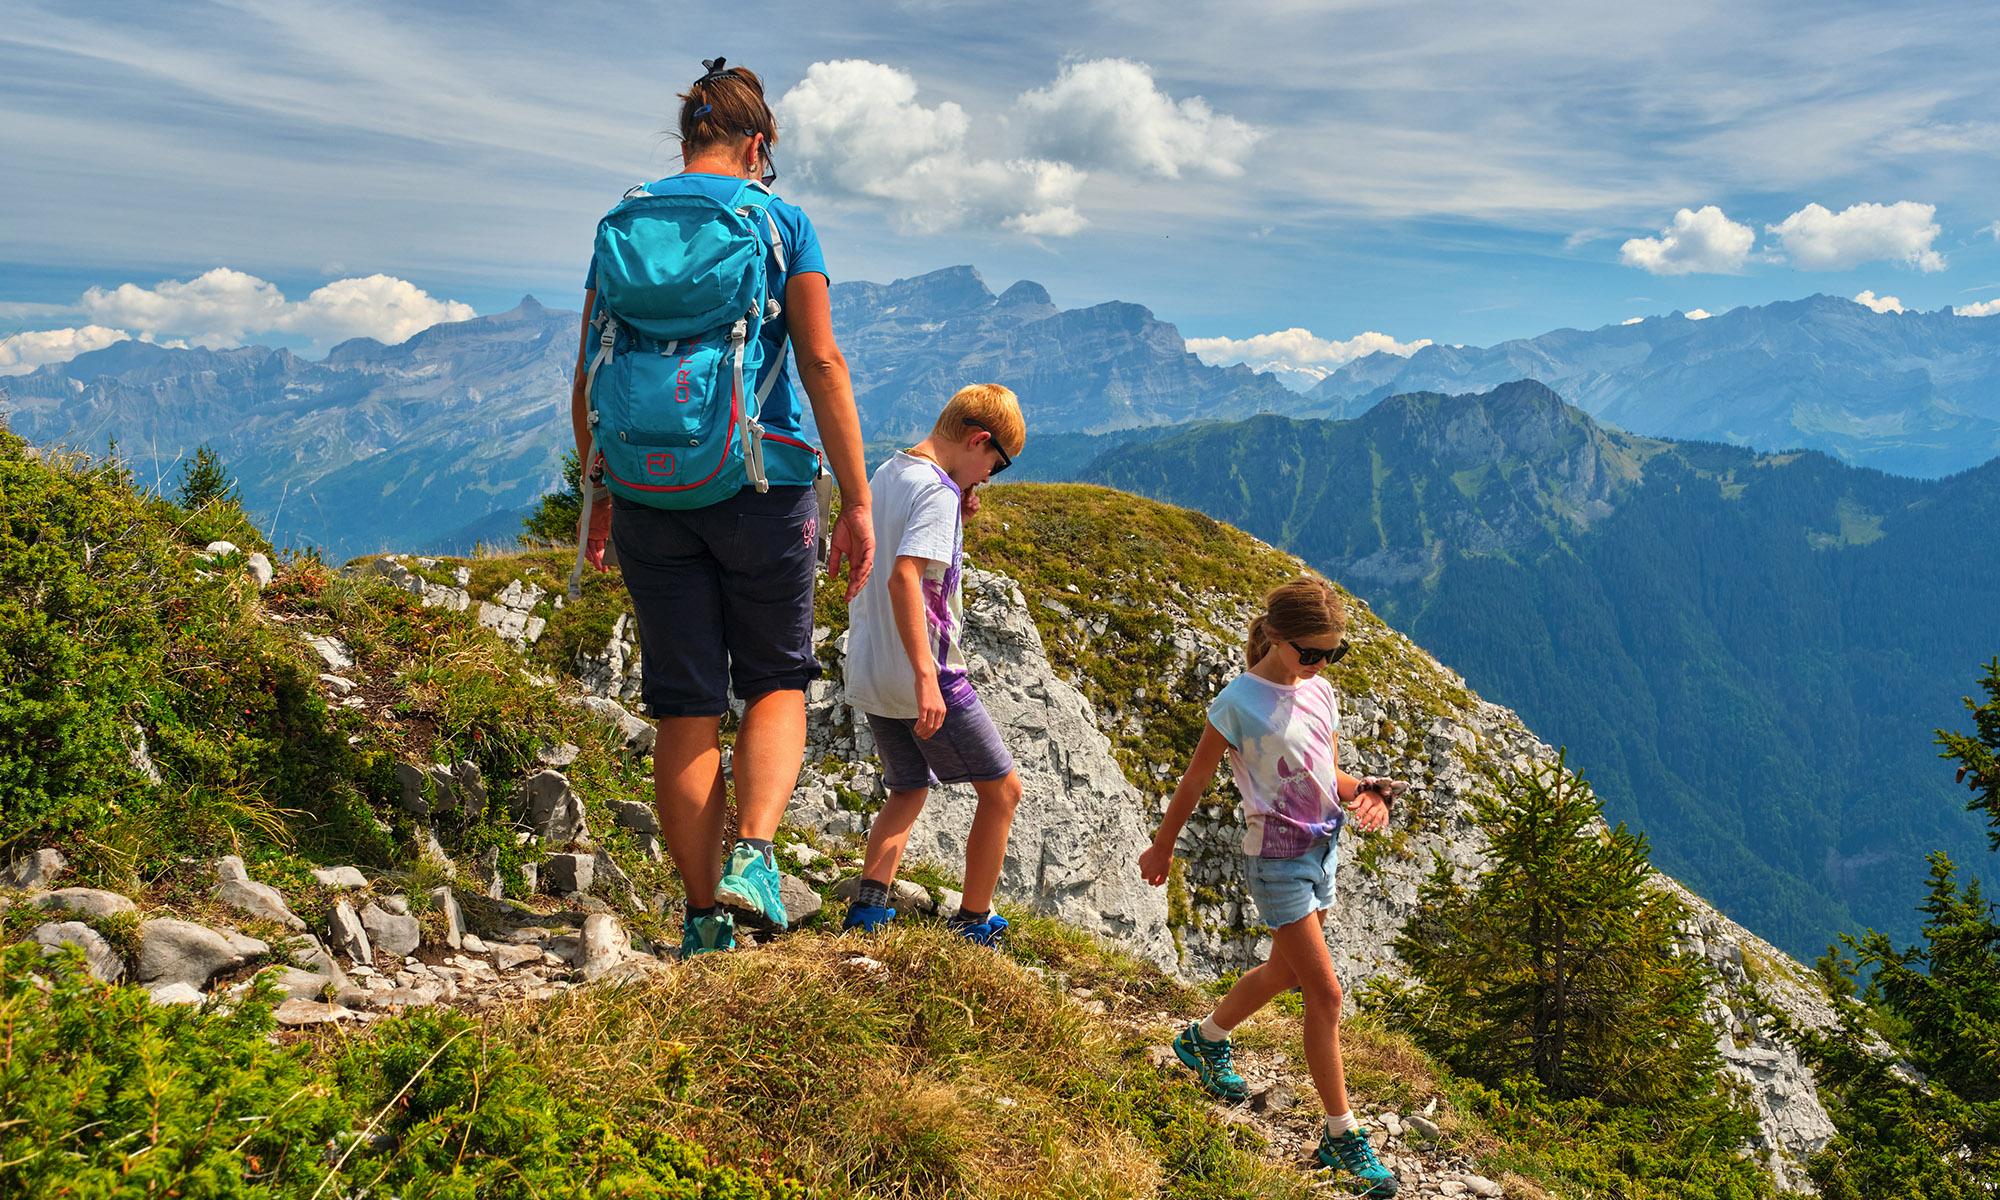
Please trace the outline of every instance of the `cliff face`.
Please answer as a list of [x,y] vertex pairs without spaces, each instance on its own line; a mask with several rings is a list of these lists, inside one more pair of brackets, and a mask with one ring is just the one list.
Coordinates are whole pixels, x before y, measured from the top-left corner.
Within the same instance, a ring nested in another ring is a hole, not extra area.
[[[994,571],[972,569],[966,583],[967,647],[972,677],[1017,760],[1026,787],[1002,881],[1003,895],[1057,915],[1193,980],[1260,962],[1271,948],[1242,882],[1241,811],[1232,803],[1199,809],[1180,841],[1184,880],[1156,890],[1139,881],[1136,865],[1190,746],[1165,746],[1174,767],[1138,753],[1170,737],[1165,713],[1201,712],[1218,687],[1241,668],[1240,631],[1255,612],[1253,595],[1144,574],[1098,580],[1097,589],[1021,582]],[[1341,694],[1342,768],[1409,779],[1414,785],[1384,835],[1343,835],[1329,947],[1350,995],[1369,978],[1400,971],[1393,940],[1417,905],[1419,887],[1440,859],[1465,872],[1479,868],[1485,846],[1469,815],[1482,764],[1552,762],[1556,754],[1510,711],[1479,699],[1456,675],[1350,598],[1349,655],[1334,679]],[[1762,1119],[1764,1155],[1782,1186],[1806,1186],[1797,1165],[1834,1132],[1806,1067],[1757,1020],[1760,1002],[1814,1027],[1831,1023],[1832,1011],[1804,968],[1662,875],[1691,908],[1685,946],[1717,969],[1711,1015],[1727,1069],[1744,1084]],[[847,635],[827,625],[818,630],[829,673],[810,693],[808,766],[788,818],[835,833],[861,833],[882,792],[865,726],[844,704],[839,682]],[[1093,704],[1088,693],[1104,694],[1087,652],[1116,655],[1119,638],[1090,606],[1099,601],[1164,647],[1166,663],[1131,702]],[[962,838],[974,810],[969,787],[938,789],[911,842],[911,856],[955,874],[962,866]],[[637,651],[627,627],[621,625],[606,652],[585,665],[586,686],[630,700],[638,694]],[[1268,565],[1284,567],[1276,553],[1257,546]]]

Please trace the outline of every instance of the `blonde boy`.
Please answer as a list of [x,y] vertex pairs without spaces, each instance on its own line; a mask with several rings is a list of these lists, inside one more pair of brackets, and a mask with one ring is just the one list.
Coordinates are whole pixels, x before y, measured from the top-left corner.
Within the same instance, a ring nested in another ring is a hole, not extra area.
[[927,437],[884,463],[871,478],[878,543],[893,556],[888,569],[875,571],[851,605],[846,680],[849,704],[866,717],[879,751],[889,798],[871,827],[860,894],[849,908],[843,928],[879,929],[897,915],[887,904],[891,884],[914,823],[935,783],[971,783],[978,806],[967,840],[963,904],[947,926],[979,944],[993,945],[1008,925],[991,907],[1021,789],[1014,763],[968,680],[964,656],[961,588],[963,521],[979,508],[974,489],[1010,464],[1025,443],[1025,424],[1014,392],[996,384],[974,384],[954,394]]

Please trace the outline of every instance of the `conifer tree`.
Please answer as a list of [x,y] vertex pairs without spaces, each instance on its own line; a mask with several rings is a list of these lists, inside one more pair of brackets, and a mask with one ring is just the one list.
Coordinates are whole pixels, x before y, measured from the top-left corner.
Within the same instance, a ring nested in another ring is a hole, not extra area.
[[236,485],[222,465],[219,457],[206,443],[195,450],[194,458],[184,466],[178,490],[178,505],[189,512],[198,512],[214,504],[236,502],[240,499]]
[[529,536],[545,543],[574,545],[581,507],[581,473],[578,453],[572,450],[565,452],[563,462],[563,485],[561,490],[544,494],[539,500],[535,509],[523,521],[523,528]]
[[[1901,949],[1877,930],[1843,940],[1856,954],[1847,961],[1833,948],[1821,964],[1842,1013],[1834,1031],[1792,1031],[1819,1076],[1840,1133],[1811,1163],[1814,1181],[1830,1200],[1893,1194],[1932,1198],[1989,1196],[2000,1173],[2000,916],[1975,879],[1961,885],[1950,857],[1932,853],[1920,943]],[[1974,718],[1973,732],[1936,731],[1943,758],[1957,762],[1957,779],[1975,793],[1967,808],[1986,813],[2000,849],[2000,659],[1990,661],[1980,682],[1986,699],[1964,701]],[[1920,1076],[1907,1070],[1883,1048],[1877,1029],[1889,1031]],[[1870,984],[1857,1001],[1855,981],[1866,973]]]
[[1471,881],[1460,880],[1444,861],[1422,889],[1418,910],[1397,941],[1397,950],[1418,981],[1393,1001],[1438,1050],[1467,1073],[1491,1082],[1530,1076],[1555,1100],[1583,1096],[1621,1103],[1660,1103],[1708,1090],[1716,1063],[1713,1031],[1704,1019],[1706,966],[1676,949],[1676,933],[1687,912],[1675,896],[1654,882],[1644,837],[1623,827],[1603,828],[1598,801],[1560,758],[1554,766],[1503,771],[1491,791],[1473,799],[1474,817],[1489,842],[1487,864]]

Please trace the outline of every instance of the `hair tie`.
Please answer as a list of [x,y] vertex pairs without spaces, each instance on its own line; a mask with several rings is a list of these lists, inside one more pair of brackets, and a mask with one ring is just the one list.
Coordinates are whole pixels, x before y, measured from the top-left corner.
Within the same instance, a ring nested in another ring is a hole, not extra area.
[[698,119],[709,114],[712,110],[712,105],[704,103],[691,114],[691,119]]

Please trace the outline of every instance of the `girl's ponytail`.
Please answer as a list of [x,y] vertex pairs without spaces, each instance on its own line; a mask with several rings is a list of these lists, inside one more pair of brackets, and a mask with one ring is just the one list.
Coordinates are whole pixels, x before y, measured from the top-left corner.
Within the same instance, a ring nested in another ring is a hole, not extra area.
[[1267,618],[1263,614],[1252,620],[1249,626],[1246,641],[1246,665],[1254,668],[1270,649],[1271,639],[1267,630]]
[[1265,598],[1265,612],[1250,623],[1246,639],[1246,664],[1253,668],[1269,651],[1275,638],[1292,639],[1342,635],[1345,628],[1344,606],[1337,592],[1323,580],[1303,575],[1272,590]]

